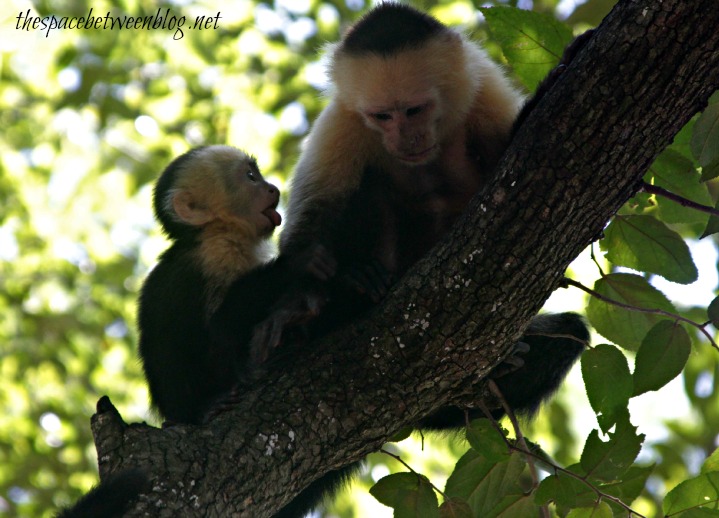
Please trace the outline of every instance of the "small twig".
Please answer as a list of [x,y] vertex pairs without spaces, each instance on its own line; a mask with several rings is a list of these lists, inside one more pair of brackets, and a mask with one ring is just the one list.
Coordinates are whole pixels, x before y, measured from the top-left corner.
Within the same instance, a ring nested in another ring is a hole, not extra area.
[[587,341],[581,339],[573,335],[568,334],[554,333],[547,333],[533,332],[531,333],[526,333],[522,336],[539,336],[551,338],[556,338],[567,339],[575,341],[583,345],[588,348],[592,345]]
[[650,314],[655,314],[665,316],[672,319],[686,323],[698,329],[708,340],[715,349],[719,350],[719,347],[709,332],[705,328],[706,324],[703,325],[681,316],[661,309],[653,308],[643,308],[623,303],[607,297],[595,291],[572,279],[565,277],[562,282],[567,285],[576,287],[603,302],[632,311]]
[[647,183],[643,181],[641,184],[641,190],[650,194],[660,195],[681,205],[687,207],[715,216],[719,216],[719,210],[715,208],[698,203],[678,195],[658,186]]
[[[480,408],[492,425],[502,438],[510,451],[515,451],[522,454],[524,450],[529,451],[528,447],[515,416],[496,384],[493,380],[489,380],[489,387],[493,394],[497,397],[510,420],[514,428],[517,440],[523,448],[520,449],[513,445],[505,435],[503,429],[483,402],[479,404]],[[539,480],[534,461],[534,457],[525,455],[525,460],[528,465],[533,484],[533,490],[539,487]],[[541,515],[545,518],[549,518],[550,515],[547,506],[540,506]]]
[[[525,449],[529,450],[528,446],[526,442],[514,412],[505,399],[501,391],[493,379],[489,379],[488,386],[493,395],[498,399],[505,413],[510,420],[514,430],[516,439],[520,446]],[[533,460],[527,459],[530,470],[530,474],[535,488],[539,486],[539,480]]]
[[606,276],[603,270],[596,257],[594,249],[594,243],[593,241],[590,247],[590,257],[591,259],[597,267],[599,271],[601,277],[602,277]]
[[[509,419],[513,427],[517,443],[525,450],[529,451],[529,448],[524,437],[513,409],[510,407],[496,383],[493,379],[489,379],[488,386],[493,395],[497,398]],[[538,488],[540,482],[534,460],[531,456],[525,456],[532,481],[533,488]],[[549,510],[547,506],[541,506],[540,508],[543,518],[550,518]]]

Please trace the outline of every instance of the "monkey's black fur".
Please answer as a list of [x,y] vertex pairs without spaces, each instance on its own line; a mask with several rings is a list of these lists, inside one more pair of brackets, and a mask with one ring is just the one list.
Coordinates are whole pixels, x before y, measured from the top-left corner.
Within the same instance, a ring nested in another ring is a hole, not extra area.
[[102,483],[94,488],[75,503],[72,508],[65,509],[55,516],[57,518],[121,518],[139,494],[149,489],[149,482],[146,475],[141,470],[129,470],[106,476]]
[[253,327],[268,316],[273,305],[286,292],[286,287],[296,280],[298,275],[286,260],[280,259],[258,267],[233,282],[219,307],[209,320],[205,319],[207,304],[207,279],[192,253],[198,242],[176,242],[163,255],[160,262],[150,274],[143,289],[140,301],[139,324],[142,334],[140,348],[153,402],[163,416],[171,422],[199,424],[213,404],[222,396],[230,392],[240,380],[252,377],[249,344]]
[[[371,52],[383,55],[391,54],[400,50],[420,46],[427,42],[431,38],[446,28],[434,18],[403,4],[385,3],[368,12],[347,34],[344,39],[344,47],[347,52],[359,54]],[[391,30],[386,29],[391,26]]]

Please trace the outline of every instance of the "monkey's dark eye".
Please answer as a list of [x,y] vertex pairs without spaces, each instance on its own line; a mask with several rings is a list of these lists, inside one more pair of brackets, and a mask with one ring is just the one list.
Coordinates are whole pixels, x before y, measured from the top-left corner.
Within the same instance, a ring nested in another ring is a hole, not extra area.
[[246,172],[247,176],[250,180],[250,181],[255,182],[257,181],[257,177],[253,171],[251,170],[250,170]]
[[411,107],[406,110],[406,115],[409,117],[416,115],[423,111],[424,107],[422,104],[421,106],[417,106]]
[[388,121],[392,119],[392,118],[391,114],[387,113],[376,113],[372,114],[372,116],[375,120],[382,121]]

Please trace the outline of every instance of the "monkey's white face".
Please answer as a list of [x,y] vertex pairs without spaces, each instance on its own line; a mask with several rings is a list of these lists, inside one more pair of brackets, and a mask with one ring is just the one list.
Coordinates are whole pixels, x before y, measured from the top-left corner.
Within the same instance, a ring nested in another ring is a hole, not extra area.
[[393,157],[408,165],[418,165],[425,164],[437,156],[439,149],[439,141],[437,128],[440,111],[438,107],[438,103],[433,96],[397,102],[390,106],[371,105],[363,110],[362,115],[368,127],[381,133],[384,149]]
[[252,223],[260,236],[269,235],[281,224],[281,217],[277,210],[280,197],[278,188],[265,180],[256,165],[248,160],[241,160],[235,167],[233,180],[237,187],[237,196],[234,197],[233,204],[235,215],[245,219]]
[[228,222],[239,219],[248,222],[255,230],[259,237],[269,236],[281,222],[281,217],[277,210],[280,195],[278,188],[266,181],[262,176],[254,159],[236,148],[220,145],[203,148],[192,156],[192,160],[180,171],[171,199],[171,210],[182,223],[195,227],[203,227],[217,220]]

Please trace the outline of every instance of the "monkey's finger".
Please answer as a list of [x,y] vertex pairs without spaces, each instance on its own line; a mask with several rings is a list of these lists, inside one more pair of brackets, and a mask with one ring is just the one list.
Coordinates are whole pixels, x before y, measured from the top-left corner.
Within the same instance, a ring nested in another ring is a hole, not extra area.
[[512,352],[513,355],[518,354],[525,354],[529,352],[530,350],[530,346],[529,344],[525,342],[519,341],[514,346]]
[[330,256],[320,256],[314,258],[308,266],[308,271],[317,278],[323,281],[327,281],[335,275],[337,267],[336,261]]
[[367,268],[367,274],[369,279],[372,284],[374,292],[380,297],[384,298],[394,283],[394,277],[378,260],[373,260]]
[[529,344],[520,341],[515,344],[510,355],[503,362],[493,369],[490,375],[493,379],[497,379],[514,372],[525,366],[525,362],[521,355],[529,352],[530,348]]
[[266,321],[256,326],[250,344],[250,356],[251,362],[255,365],[259,365],[265,362],[268,356],[269,346],[268,346],[272,335],[271,328],[274,318],[269,321]]
[[267,352],[276,348],[281,344],[282,338],[283,333],[285,328],[285,322],[280,322],[279,319],[274,319],[272,327],[267,345]]
[[344,268],[339,276],[338,280],[341,285],[353,291],[364,294],[364,286],[360,278],[362,273],[353,265]]
[[305,267],[306,271],[320,280],[324,281],[328,280],[334,276],[336,272],[337,264],[333,255],[328,251],[326,247],[320,244],[318,244],[310,249],[309,254],[310,254]]

